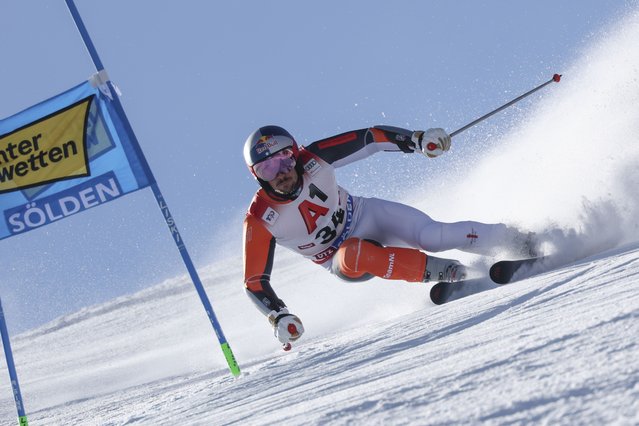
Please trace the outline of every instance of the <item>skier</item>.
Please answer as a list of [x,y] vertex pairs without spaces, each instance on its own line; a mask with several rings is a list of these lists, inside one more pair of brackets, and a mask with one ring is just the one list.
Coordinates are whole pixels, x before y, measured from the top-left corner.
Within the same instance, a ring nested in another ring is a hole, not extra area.
[[514,249],[522,254],[534,255],[530,236],[503,224],[486,224],[473,221],[443,223],[410,206],[376,198],[368,198],[352,195],[336,183],[335,169],[381,151],[420,153],[432,159],[451,149],[451,138],[443,129],[435,128],[422,132],[387,126],[377,126],[348,132],[315,142],[306,147],[300,147],[290,133],[278,126],[266,126],[258,129],[247,138],[244,147],[245,162],[261,187],[254,196],[244,222],[244,279],[246,292],[272,325],[276,337],[285,347],[302,336],[304,328],[299,317],[289,312],[284,302],[278,298],[270,283],[270,277],[276,243],[301,254],[344,280],[361,281],[375,277],[412,282],[457,281],[465,279],[466,269],[458,260],[435,257],[422,251],[435,252],[454,249],[480,254],[489,254],[497,247]]

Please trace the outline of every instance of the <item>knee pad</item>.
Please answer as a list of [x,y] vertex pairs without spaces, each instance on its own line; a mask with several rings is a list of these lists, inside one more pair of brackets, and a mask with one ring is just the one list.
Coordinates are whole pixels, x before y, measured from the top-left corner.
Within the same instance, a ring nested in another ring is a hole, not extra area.
[[333,262],[333,272],[339,277],[347,281],[356,282],[366,281],[372,279],[374,275],[365,271],[359,270],[359,261],[363,244],[373,244],[372,242],[355,238],[349,238],[342,243],[335,255],[335,258]]

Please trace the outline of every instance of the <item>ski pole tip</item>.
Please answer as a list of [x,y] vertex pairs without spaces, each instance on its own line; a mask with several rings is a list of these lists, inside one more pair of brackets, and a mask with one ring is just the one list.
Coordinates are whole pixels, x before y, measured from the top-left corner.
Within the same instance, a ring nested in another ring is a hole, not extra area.
[[553,79],[554,82],[560,82],[561,76],[563,75],[558,74],[554,74],[552,79]]

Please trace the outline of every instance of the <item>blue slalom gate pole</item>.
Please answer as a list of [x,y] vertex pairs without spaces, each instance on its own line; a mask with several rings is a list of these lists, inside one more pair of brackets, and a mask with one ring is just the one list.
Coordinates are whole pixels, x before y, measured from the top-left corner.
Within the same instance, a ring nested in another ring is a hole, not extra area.
[[4,314],[0,298],[0,333],[2,340],[7,366],[10,378],[20,426],[28,426],[27,416],[24,409],[23,402],[14,361]]
[[[231,373],[236,377],[240,375],[240,368],[227,341],[197,272],[163,196],[143,153],[122,106],[112,82],[109,79],[106,83],[112,95],[113,105],[120,116],[124,126],[141,161],[143,166],[153,182],[150,186],[167,225],[202,303],[217,337]],[[72,17],[99,74],[104,71],[104,67],[73,0],[65,0]]]

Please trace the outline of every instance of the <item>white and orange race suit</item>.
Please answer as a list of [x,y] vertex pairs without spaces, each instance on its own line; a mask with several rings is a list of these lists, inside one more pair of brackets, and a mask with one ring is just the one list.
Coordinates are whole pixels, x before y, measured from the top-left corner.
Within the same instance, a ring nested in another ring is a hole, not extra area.
[[[410,281],[424,281],[427,256],[422,250],[434,252],[456,248],[464,251],[478,252],[503,240],[509,228],[502,224],[486,224],[470,221],[451,223],[437,222],[424,213],[407,205],[379,199],[354,196],[336,183],[335,169],[381,151],[412,153],[416,150],[411,138],[413,131],[395,127],[381,126],[348,132],[315,142],[300,150],[297,161],[301,166],[301,192],[294,200],[279,201],[272,197],[263,189],[258,190],[252,201],[244,222],[244,282],[247,293],[264,314],[279,310],[286,306],[277,296],[270,283],[275,245],[279,244],[321,265],[343,279],[352,280],[366,279],[373,276]],[[367,253],[358,272],[346,266],[351,256],[360,256],[363,249]]]

